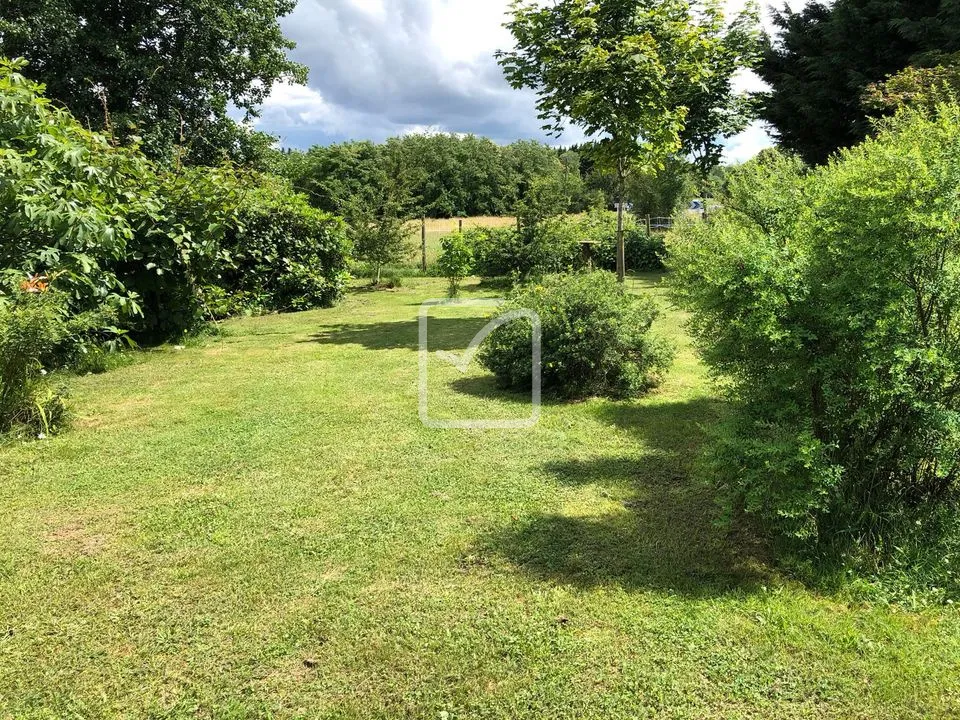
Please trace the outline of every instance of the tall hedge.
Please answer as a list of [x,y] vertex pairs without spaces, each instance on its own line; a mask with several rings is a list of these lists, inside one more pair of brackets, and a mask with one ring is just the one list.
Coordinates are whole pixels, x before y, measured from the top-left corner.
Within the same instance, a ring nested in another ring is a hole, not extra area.
[[339,298],[344,283],[347,248],[341,221],[314,209],[284,181],[227,167],[160,166],[146,159],[136,147],[120,147],[108,137],[85,130],[69,113],[52,105],[43,95],[41,87],[20,75],[23,62],[0,60],[0,268],[49,278],[67,296],[71,314],[109,306],[118,310],[121,325],[149,343],[174,337],[202,322],[208,311],[203,300],[203,289],[218,286],[222,293],[251,293],[268,309],[285,310],[328,305]]
[[940,574],[950,574],[949,555],[938,543],[951,535],[957,539],[960,496],[960,107],[945,105],[935,117],[907,111],[883,126],[877,137],[843,153],[826,167],[807,174],[799,162],[772,152],[735,175],[724,209],[709,222],[684,225],[669,240],[675,299],[692,313],[691,328],[705,360],[728,381],[734,416],[712,451],[712,473],[726,491],[731,507],[753,514],[805,551],[858,559],[869,564],[893,562],[906,552],[916,559],[925,554]]

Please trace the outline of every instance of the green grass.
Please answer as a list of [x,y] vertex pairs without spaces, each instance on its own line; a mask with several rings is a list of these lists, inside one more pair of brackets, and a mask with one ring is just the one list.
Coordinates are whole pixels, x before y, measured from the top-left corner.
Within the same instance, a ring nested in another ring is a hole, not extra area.
[[[163,350],[106,374],[73,380],[74,428],[55,439],[0,448],[0,717],[562,718],[948,718],[960,714],[960,614],[952,607],[912,613],[895,607],[851,604],[779,578],[754,544],[726,536],[712,524],[713,494],[689,473],[708,424],[722,411],[671,310],[659,326],[683,345],[667,384],[638,402],[547,403],[540,425],[527,431],[449,431],[425,429],[417,420],[417,310],[422,299],[443,296],[443,280],[411,280],[399,292],[354,292],[339,309],[228,322],[225,337],[179,351]],[[433,361],[430,406],[439,413],[513,417],[526,412],[522,397],[497,392],[479,370],[461,379]],[[431,323],[433,350],[462,348],[484,320],[461,313],[440,313]],[[655,292],[648,277],[634,281],[639,292]]]

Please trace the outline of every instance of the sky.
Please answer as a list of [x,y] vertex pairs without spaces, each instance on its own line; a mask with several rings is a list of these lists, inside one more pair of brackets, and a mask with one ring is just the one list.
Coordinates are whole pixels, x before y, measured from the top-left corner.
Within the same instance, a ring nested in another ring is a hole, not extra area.
[[[285,35],[298,44],[291,58],[306,65],[310,72],[307,86],[276,85],[264,106],[256,127],[278,136],[283,147],[302,148],[346,140],[381,140],[402,134],[437,131],[478,134],[504,144],[519,139],[536,139],[555,145],[583,141],[583,136],[575,127],[556,139],[540,129],[533,92],[513,90],[507,83],[494,57],[495,50],[511,48],[511,35],[502,27],[510,0],[300,0],[296,10],[281,21]],[[726,162],[745,161],[773,142],[759,122],[727,143]],[[747,73],[737,79],[738,87],[752,90],[763,86],[757,77]],[[733,11],[743,5],[743,0],[727,0]]]

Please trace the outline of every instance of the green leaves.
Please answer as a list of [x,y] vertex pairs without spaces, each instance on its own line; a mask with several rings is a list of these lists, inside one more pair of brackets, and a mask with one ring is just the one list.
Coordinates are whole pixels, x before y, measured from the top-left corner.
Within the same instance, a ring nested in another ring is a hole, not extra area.
[[892,547],[914,548],[937,541],[936,534],[916,535],[915,522],[956,512],[960,498],[960,438],[956,420],[960,407],[960,188],[960,107],[941,106],[936,117],[909,111],[884,124],[877,138],[845,152],[824,168],[809,173],[798,160],[771,151],[731,174],[722,210],[709,222],[684,224],[670,238],[673,298],[692,313],[691,328],[705,361],[725,379],[738,411],[712,451],[710,471],[729,491],[732,504],[757,514],[781,534],[804,540],[804,550],[849,552],[868,563],[888,561]]
[[[636,297],[627,293],[611,273],[592,272],[550,276],[516,289],[499,313],[514,309],[534,310],[542,322],[542,378],[544,391],[565,397],[580,398],[597,395],[619,397],[635,397],[656,384],[672,362],[673,352],[667,343],[650,333],[650,328],[658,313],[655,303],[648,296]],[[481,349],[480,361],[496,375],[500,384],[522,392],[529,391],[532,374],[531,347],[531,326],[527,320],[500,327],[492,333]]]
[[460,233],[454,233],[441,239],[441,251],[438,260],[438,267],[444,277],[448,278],[450,284],[449,288],[451,297],[456,297],[459,291],[459,286],[462,280],[471,274],[473,265],[473,253],[469,241]]
[[[312,208],[284,182],[230,167],[183,167],[168,172],[144,157],[136,148],[114,147],[103,138],[82,128],[70,114],[52,106],[39,87],[15,72],[23,63],[0,62],[0,174],[0,268],[15,268],[24,273],[55,275],[74,315],[110,305],[119,309],[123,326],[147,341],[167,340],[205,321],[200,289],[231,273],[232,290],[242,291],[259,281],[278,309],[334,302],[342,291],[346,248],[340,222]],[[247,248],[260,248],[269,259],[266,263],[248,262]]]
[[733,73],[754,61],[757,36],[757,11],[752,5],[727,29],[717,3],[639,0],[562,0],[548,7],[524,3],[513,5],[514,16],[507,25],[516,40],[517,50],[497,54],[509,82],[516,88],[530,87],[538,93],[538,108],[546,130],[559,134],[570,121],[598,141],[595,150],[609,168],[635,164],[644,169],[657,169],[667,157],[683,148],[688,152],[701,152],[705,166],[719,159],[717,136],[736,133],[747,122],[731,88]]
[[143,0],[137,2],[12,0],[0,6],[0,55],[27,58],[26,75],[46,85],[48,95],[65,104],[85,125],[127,142],[140,142],[145,153],[153,159],[174,160],[174,145],[182,145],[189,160],[215,165],[227,158],[242,162],[264,151],[263,133],[248,133],[227,115],[230,104],[253,117],[276,81],[306,82],[306,68],[288,59],[285,52],[294,46],[283,36],[278,20],[292,11],[296,3],[292,0]]

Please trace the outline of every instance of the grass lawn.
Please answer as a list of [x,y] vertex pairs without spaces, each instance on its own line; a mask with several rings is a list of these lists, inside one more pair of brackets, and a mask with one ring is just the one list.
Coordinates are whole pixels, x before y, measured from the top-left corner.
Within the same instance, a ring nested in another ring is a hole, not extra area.
[[[417,311],[422,299],[443,296],[444,280],[422,279],[393,292],[355,292],[336,310],[230,321],[224,336],[182,351],[162,350],[110,373],[70,381],[77,416],[73,429],[54,439],[0,449],[0,717],[366,718],[944,718],[960,716],[960,613],[951,607],[914,613],[892,607],[852,605],[778,578],[755,547],[726,537],[711,524],[712,491],[691,479],[690,464],[720,407],[672,312],[659,325],[683,344],[675,367],[664,387],[641,401],[547,404],[537,428],[520,431],[430,430],[417,421]],[[430,361],[430,411],[444,416],[521,417],[530,410],[522,397],[498,392],[479,369],[459,378],[451,365]],[[438,312],[429,325],[432,350],[463,348],[485,321],[474,311]],[[637,290],[653,293],[654,278],[639,278]]]

